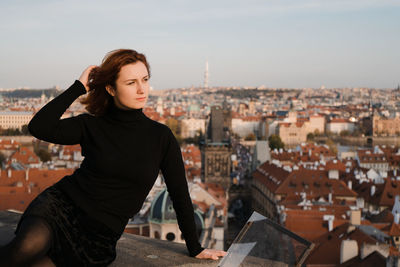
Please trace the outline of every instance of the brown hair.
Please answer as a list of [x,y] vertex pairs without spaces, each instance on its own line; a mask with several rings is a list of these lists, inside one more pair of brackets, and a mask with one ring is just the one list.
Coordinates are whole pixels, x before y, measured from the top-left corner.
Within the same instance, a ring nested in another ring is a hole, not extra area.
[[93,115],[98,116],[105,114],[113,98],[106,90],[106,86],[116,87],[115,83],[118,77],[120,70],[123,66],[141,61],[146,67],[150,78],[150,67],[144,54],[138,53],[137,51],[128,49],[118,49],[110,52],[105,56],[100,66],[93,69],[89,75],[89,89],[88,96],[81,101],[82,105],[86,105],[86,110]]

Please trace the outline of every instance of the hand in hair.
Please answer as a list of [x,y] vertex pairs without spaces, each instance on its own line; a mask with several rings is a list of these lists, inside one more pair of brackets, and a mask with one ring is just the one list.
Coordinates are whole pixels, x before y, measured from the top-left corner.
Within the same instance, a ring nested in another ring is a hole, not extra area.
[[89,75],[94,68],[99,67],[95,65],[91,65],[85,69],[82,73],[79,79],[80,82],[84,85],[87,92],[89,91],[89,87],[88,85],[89,79]]

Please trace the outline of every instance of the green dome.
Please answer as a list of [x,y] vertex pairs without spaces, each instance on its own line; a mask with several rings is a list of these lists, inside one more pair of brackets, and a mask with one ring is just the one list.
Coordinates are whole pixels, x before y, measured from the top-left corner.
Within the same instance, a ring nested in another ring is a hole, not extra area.
[[149,221],[151,221],[159,223],[177,223],[176,214],[174,208],[173,210],[172,202],[169,196],[167,189],[164,189],[158,193],[154,199],[152,203],[150,212]]
[[[166,188],[158,193],[152,202],[149,218],[149,221],[157,223],[177,223],[176,214],[172,204],[172,200],[170,199],[169,194]],[[201,213],[199,210],[195,210],[194,213],[195,222],[198,233],[200,233],[204,227],[204,221]]]

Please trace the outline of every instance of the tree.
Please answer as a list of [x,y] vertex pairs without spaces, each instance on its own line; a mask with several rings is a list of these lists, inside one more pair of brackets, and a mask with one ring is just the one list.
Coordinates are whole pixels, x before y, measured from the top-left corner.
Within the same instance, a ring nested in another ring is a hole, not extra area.
[[51,160],[51,155],[48,151],[43,149],[39,149],[36,154],[37,154],[37,155],[40,159],[42,162],[46,162]]
[[345,137],[350,135],[350,132],[347,130],[342,130],[340,133],[341,138],[342,137]]
[[268,141],[269,141],[269,145],[271,149],[272,150],[277,149],[284,148],[284,144],[281,139],[279,135],[272,134],[269,138]]
[[325,136],[330,137],[334,135],[334,133],[330,131],[326,131],[325,134]]
[[252,141],[256,140],[256,137],[254,133],[250,133],[245,137],[245,141]]
[[307,141],[313,141],[315,137],[315,134],[313,133],[308,133],[307,136]]
[[362,135],[363,133],[361,129],[362,128],[357,128],[359,127],[355,128],[351,134],[353,137],[358,137]]
[[337,147],[336,145],[332,139],[328,139],[326,142],[326,146],[327,144],[329,148],[333,153],[337,154],[338,150],[337,151]]
[[23,135],[30,135],[30,133],[28,129],[28,125],[24,125],[21,127],[21,131]]
[[10,136],[21,135],[21,133],[19,129],[17,127],[16,129],[12,128],[9,128],[5,129],[1,129],[1,135]]
[[183,141],[184,141],[182,137],[181,136],[181,122],[173,118],[168,118],[166,122],[166,125],[170,128],[174,135],[177,140],[178,144],[181,145],[182,145]]
[[240,138],[240,135],[235,132],[232,132],[232,137],[235,139],[240,140],[241,136]]
[[3,166],[3,164],[6,160],[7,158],[1,151],[0,153],[0,168],[4,167]]
[[175,136],[180,135],[181,131],[180,122],[177,120],[173,118],[168,118],[166,122],[166,124],[171,130],[174,134]]
[[194,137],[190,137],[183,139],[183,142],[186,144],[194,144],[199,145],[201,140],[205,139],[204,138],[203,132],[199,129],[195,131],[197,132],[196,133]]

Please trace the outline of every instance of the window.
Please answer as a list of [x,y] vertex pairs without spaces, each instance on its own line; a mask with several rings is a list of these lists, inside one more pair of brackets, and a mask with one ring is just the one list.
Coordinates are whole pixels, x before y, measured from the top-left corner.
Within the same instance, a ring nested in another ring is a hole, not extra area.
[[175,234],[171,232],[170,232],[166,234],[166,239],[169,241],[173,241],[175,238]]
[[160,235],[158,231],[156,231],[154,232],[154,236],[156,239],[160,239]]

